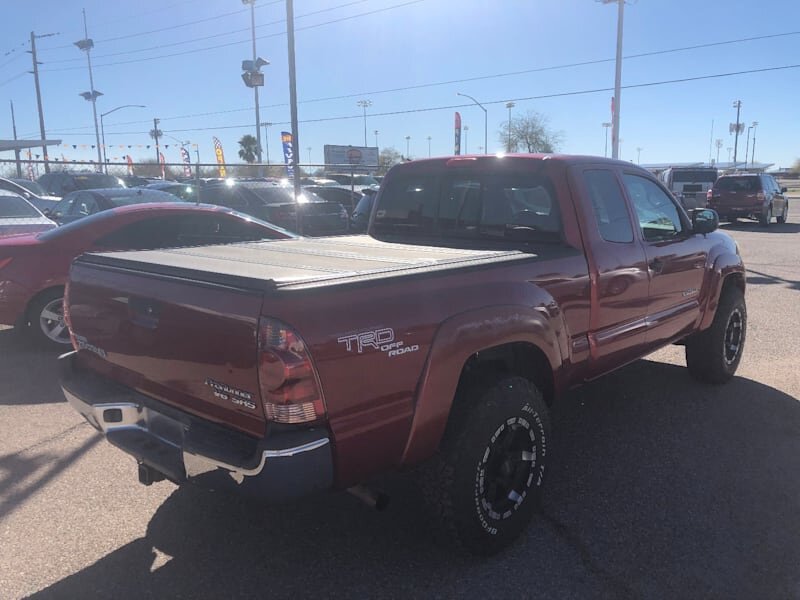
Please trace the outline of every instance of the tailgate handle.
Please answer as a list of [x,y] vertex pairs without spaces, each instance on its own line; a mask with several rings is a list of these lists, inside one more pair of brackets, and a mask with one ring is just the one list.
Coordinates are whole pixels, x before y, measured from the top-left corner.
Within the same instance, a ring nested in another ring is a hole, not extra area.
[[156,329],[159,321],[161,309],[161,304],[156,300],[145,298],[130,297],[128,303],[129,308],[131,315],[131,321],[135,324],[148,329]]

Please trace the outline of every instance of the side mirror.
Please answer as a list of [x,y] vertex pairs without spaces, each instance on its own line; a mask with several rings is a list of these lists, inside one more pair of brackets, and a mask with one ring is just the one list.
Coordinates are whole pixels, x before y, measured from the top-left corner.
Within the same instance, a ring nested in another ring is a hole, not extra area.
[[716,211],[709,209],[694,209],[691,213],[693,232],[699,234],[707,234],[713,232],[719,227],[719,217]]
[[788,189],[787,187],[781,187],[781,193],[785,193],[789,190]]

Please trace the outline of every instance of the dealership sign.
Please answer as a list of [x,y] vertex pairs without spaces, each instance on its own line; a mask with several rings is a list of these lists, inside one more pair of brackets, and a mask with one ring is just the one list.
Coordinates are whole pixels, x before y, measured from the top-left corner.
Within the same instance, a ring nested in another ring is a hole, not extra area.
[[370,173],[377,170],[379,152],[377,147],[339,146],[341,145],[324,145],[324,153],[325,171],[332,173],[346,173],[350,172],[359,173]]

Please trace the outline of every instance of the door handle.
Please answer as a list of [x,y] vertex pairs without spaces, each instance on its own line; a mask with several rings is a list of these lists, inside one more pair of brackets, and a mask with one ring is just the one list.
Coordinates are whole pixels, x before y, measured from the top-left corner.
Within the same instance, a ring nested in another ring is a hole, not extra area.
[[660,274],[662,271],[664,266],[664,262],[657,258],[651,261],[648,265],[649,269],[656,274]]

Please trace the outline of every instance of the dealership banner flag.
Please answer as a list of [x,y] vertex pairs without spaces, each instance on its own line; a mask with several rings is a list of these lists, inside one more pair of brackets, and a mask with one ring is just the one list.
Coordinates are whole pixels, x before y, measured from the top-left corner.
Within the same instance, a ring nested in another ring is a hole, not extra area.
[[159,151],[159,159],[161,171],[161,176],[162,180],[166,178],[165,167],[165,157],[163,153]]
[[218,165],[219,173],[219,177],[226,178],[226,172],[224,155],[221,142],[216,136],[212,137],[214,145],[215,153]]
[[127,154],[126,158],[127,162],[127,167],[128,175],[133,176],[134,174],[134,164],[131,156]]
[[461,116],[459,112],[455,112],[455,136],[454,155],[461,155],[461,128],[462,130],[461,121]]
[[287,170],[287,177],[294,177],[293,163],[294,161],[293,142],[292,134],[288,132],[281,132],[281,142],[282,140],[284,158]]
[[28,166],[27,164],[28,179],[33,180],[34,180],[33,162],[29,162],[32,160],[32,153],[30,149],[27,150]]
[[180,150],[181,155],[184,166],[184,175],[187,177],[191,177],[191,166],[190,155],[187,149],[182,146]]

